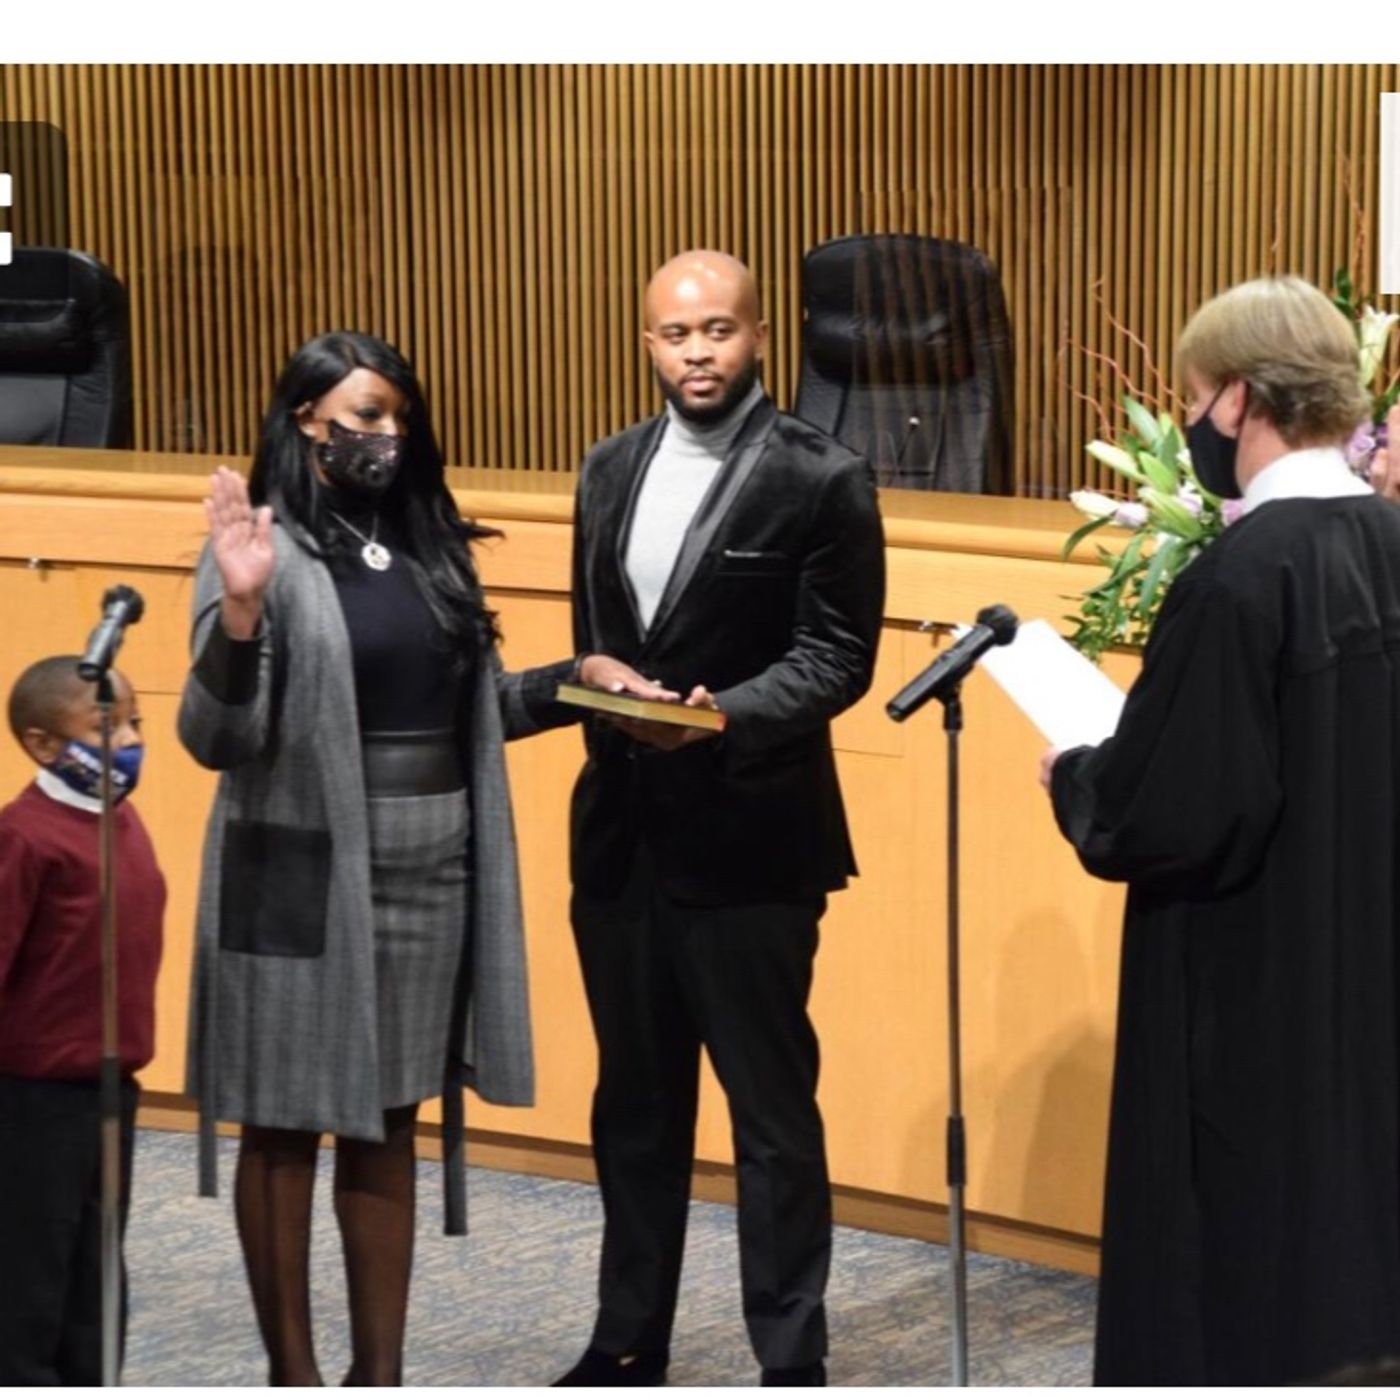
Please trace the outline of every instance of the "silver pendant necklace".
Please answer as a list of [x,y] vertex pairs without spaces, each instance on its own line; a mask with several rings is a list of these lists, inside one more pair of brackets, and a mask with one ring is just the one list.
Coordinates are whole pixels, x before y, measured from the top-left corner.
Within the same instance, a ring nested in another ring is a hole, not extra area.
[[370,535],[366,535],[338,513],[332,510],[330,514],[364,543],[360,552],[363,561],[370,569],[381,572],[386,571],[391,567],[392,556],[389,550],[383,545],[377,542],[378,514],[374,515]]

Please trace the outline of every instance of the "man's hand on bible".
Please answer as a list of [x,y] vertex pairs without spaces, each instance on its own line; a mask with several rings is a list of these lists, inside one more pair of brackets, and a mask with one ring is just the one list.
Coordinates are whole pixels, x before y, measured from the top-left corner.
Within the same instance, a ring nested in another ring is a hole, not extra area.
[[[665,751],[672,751],[697,741],[716,737],[716,730],[650,722],[621,717],[611,717],[614,724],[635,741]],[[713,710],[719,708],[712,694],[703,686],[697,685],[683,702],[689,706]],[[665,698],[680,698],[672,692]]]

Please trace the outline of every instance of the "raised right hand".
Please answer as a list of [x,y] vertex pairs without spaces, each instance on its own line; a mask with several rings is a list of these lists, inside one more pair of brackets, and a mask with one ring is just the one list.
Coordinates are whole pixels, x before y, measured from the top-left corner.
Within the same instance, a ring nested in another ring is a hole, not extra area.
[[275,561],[271,525],[271,508],[265,505],[254,512],[250,505],[246,486],[241,476],[222,465],[210,478],[210,493],[203,503],[209,527],[212,550],[223,581],[225,594],[241,601],[260,600],[273,571]]
[[255,631],[261,613],[263,596],[275,564],[271,507],[265,506],[252,510],[243,478],[223,465],[210,477],[210,493],[203,503],[209,525],[211,548],[224,585],[223,615],[226,630],[233,636],[249,636]]

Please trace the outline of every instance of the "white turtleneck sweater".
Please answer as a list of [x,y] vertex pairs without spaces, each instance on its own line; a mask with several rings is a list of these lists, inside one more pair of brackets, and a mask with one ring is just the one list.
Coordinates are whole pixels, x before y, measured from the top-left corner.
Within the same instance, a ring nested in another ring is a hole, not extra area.
[[668,402],[666,427],[639,491],[624,560],[643,626],[649,629],[691,522],[714,481],[745,418],[764,395],[761,386],[756,382],[744,399],[723,418],[712,424],[700,425],[683,418]]

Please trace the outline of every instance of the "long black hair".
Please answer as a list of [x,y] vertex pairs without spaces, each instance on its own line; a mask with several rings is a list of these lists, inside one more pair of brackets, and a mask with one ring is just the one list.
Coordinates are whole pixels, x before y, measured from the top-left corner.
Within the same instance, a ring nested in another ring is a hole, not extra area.
[[277,518],[293,520],[312,536],[327,558],[357,549],[359,542],[337,524],[328,507],[325,489],[310,462],[311,441],[298,425],[297,410],[318,400],[358,367],[374,371],[400,390],[406,401],[404,450],[401,468],[379,504],[384,515],[396,521],[408,539],[408,563],[417,575],[430,608],[457,656],[497,638],[495,615],[487,610],[469,551],[470,542],[500,533],[462,518],[445,481],[443,458],[431,428],[422,388],[404,356],[382,339],[358,332],[335,331],[312,338],[292,355],[278,381],[264,419],[249,479],[249,495],[254,504],[270,503]]

